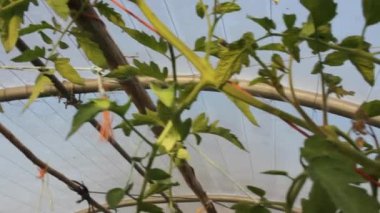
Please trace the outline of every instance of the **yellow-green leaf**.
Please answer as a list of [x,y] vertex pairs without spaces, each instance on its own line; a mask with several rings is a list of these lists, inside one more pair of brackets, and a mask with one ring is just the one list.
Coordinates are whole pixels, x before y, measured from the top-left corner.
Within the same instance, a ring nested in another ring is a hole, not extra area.
[[74,35],[79,45],[82,49],[90,61],[99,67],[103,68],[107,68],[109,66],[108,65],[103,53],[98,44],[91,40],[87,35],[80,33],[74,33]]
[[224,3],[217,4],[214,9],[214,12],[218,14],[224,14],[233,12],[241,10],[241,7],[237,4],[233,2],[222,2]]
[[84,81],[78,73],[73,67],[70,63],[70,59],[66,58],[58,58],[54,61],[56,70],[60,73],[60,75],[68,80],[73,83],[83,85],[84,83]]
[[207,5],[204,4],[203,1],[201,1],[199,0],[196,5],[196,12],[198,16],[199,17],[203,19],[205,15],[205,14],[207,11]]
[[192,132],[195,136],[198,133],[205,133],[217,135],[224,138],[225,139],[230,142],[234,145],[243,150],[245,150],[244,146],[243,145],[239,140],[236,135],[235,135],[228,129],[218,126],[218,121],[214,121],[213,123],[209,124],[208,125],[209,121],[208,117],[206,117],[205,113],[201,113],[192,123]]
[[46,1],[48,4],[57,14],[58,15],[65,20],[67,19],[70,13],[70,10],[67,4],[69,0],[46,0]]
[[39,96],[41,92],[43,92],[46,86],[51,84],[51,83],[50,79],[46,76],[42,74],[40,74],[36,79],[35,84],[33,88],[32,94],[30,96],[27,103],[26,104],[23,109],[24,112]]
[[258,124],[255,118],[250,109],[250,106],[246,103],[237,99],[232,97],[233,96],[227,96],[239,109],[245,116],[253,125],[258,126]]
[[16,16],[12,16],[7,24],[5,24],[6,29],[2,34],[2,41],[4,48],[6,52],[10,52],[14,47],[16,43],[19,36],[19,30],[21,25],[22,19],[22,17],[15,15]]
[[166,106],[170,108],[171,107],[173,106],[175,98],[175,94],[174,85],[171,85],[167,88],[161,88],[160,86],[153,84],[151,84],[150,87],[154,93],[158,96],[159,100]]
[[181,149],[178,149],[177,154],[178,155],[176,155],[178,159],[187,160],[190,158],[189,154],[187,150],[183,148],[179,148]]
[[169,121],[165,128],[158,139],[157,140],[157,144],[160,145],[160,149],[162,152],[166,152],[166,153],[171,151],[176,143],[176,142],[180,140],[180,136],[179,134],[173,126],[173,125],[172,121]]

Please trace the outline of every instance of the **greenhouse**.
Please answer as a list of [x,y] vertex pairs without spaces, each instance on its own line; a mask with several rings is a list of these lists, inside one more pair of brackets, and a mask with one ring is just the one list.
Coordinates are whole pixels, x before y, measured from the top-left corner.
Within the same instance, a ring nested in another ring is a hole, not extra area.
[[256,213],[277,212],[348,213],[379,213],[380,161],[380,86],[378,82],[380,59],[380,0],[347,1],[337,0],[129,0],[0,0],[0,29],[1,37],[0,62],[0,212],[30,213],[73,212],[152,212],[213,213],[217,212]]

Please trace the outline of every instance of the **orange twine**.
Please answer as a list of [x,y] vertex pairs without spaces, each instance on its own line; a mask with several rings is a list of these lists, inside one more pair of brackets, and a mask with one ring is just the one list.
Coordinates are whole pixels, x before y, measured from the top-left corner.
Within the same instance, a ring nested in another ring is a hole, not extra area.
[[103,114],[103,119],[101,124],[100,127],[100,139],[103,141],[107,141],[111,136],[112,138],[112,122],[111,115],[110,111],[103,111],[102,116]]
[[39,167],[38,169],[38,173],[37,178],[43,180],[45,176],[47,173],[48,167],[43,168]]
[[204,208],[205,207],[200,207],[198,208],[197,208],[195,213],[202,213],[206,212]]

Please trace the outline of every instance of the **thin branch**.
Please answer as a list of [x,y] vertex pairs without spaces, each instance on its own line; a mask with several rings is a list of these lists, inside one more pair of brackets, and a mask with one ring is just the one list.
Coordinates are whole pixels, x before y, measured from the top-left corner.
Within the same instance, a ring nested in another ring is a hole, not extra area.
[[[56,76],[52,75],[46,75],[53,83],[53,84],[57,89],[59,91],[60,95],[67,99],[67,101],[71,103],[77,109],[80,103],[78,99],[66,89],[66,87],[60,82]],[[145,176],[145,171],[142,167],[137,164],[133,164],[133,157],[128,154],[113,137],[108,137],[108,139],[107,139],[114,148],[126,161],[132,165],[133,165],[133,167],[141,176]],[[16,44],[16,47],[22,52],[26,51],[30,49],[26,43],[21,39],[19,38]],[[98,131],[100,131],[100,127],[101,125],[94,119],[92,119],[88,122]],[[30,62],[35,66],[42,67],[44,66],[43,62],[39,59],[35,59]],[[166,194],[162,193],[161,194],[164,198],[168,200],[169,199]],[[40,72],[45,72],[47,71],[43,69],[39,69]]]
[[40,159],[20,141],[15,135],[4,126],[0,122],[0,133],[13,145],[20,151],[24,154],[25,157],[29,159],[29,160],[40,168],[45,168],[47,172],[59,180],[64,183],[72,190],[76,192],[80,195],[82,199],[86,200],[91,206],[93,206],[101,211],[106,213],[110,213],[110,211],[96,201],[91,197],[86,189],[80,184],[68,178],[57,170],[56,170]]

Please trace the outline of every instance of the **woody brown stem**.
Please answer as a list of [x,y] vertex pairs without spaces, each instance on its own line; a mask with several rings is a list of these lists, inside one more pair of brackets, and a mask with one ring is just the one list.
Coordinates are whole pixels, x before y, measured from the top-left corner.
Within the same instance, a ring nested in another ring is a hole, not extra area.
[[0,123],[0,133],[11,143],[29,159],[29,160],[40,168],[44,168],[46,171],[48,173],[67,185],[70,189],[76,192],[92,206],[93,206],[99,210],[106,213],[110,213],[110,211],[108,210],[92,198],[86,190],[79,184],[73,181],[57,170],[53,168],[40,159],[20,141],[13,133]]
[[[72,13],[73,17],[76,16],[75,23],[83,30],[89,32],[92,36],[92,40],[98,44],[101,50],[102,50],[107,61],[110,69],[118,68],[118,66],[127,64],[127,61],[119,48],[108,32],[104,24],[91,5],[83,5],[84,1],[74,0],[70,0],[68,4]],[[145,113],[147,109],[156,110],[156,108],[149,96],[141,84],[140,84],[138,79],[133,77],[125,81],[120,82],[126,93],[130,96],[140,113]],[[193,168],[185,160],[178,168],[188,185],[198,197],[208,213],[215,213],[216,210],[212,202],[208,197],[195,175]],[[152,129],[156,136],[161,135],[162,129],[157,127]],[[77,11],[80,11],[85,6],[81,14],[77,15]]]

